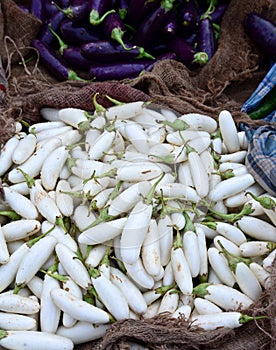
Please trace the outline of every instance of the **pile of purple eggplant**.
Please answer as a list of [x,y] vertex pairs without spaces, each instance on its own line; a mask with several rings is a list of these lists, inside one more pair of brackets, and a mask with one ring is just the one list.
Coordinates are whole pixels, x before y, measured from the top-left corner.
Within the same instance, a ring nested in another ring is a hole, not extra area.
[[41,29],[32,45],[39,53],[41,61],[53,76],[62,81],[84,79],[100,81],[130,79],[137,77],[142,72],[151,70],[156,62],[165,59],[174,59],[184,64],[191,70],[197,69],[208,62],[215,53],[217,46],[221,21],[230,0],[53,0],[33,0],[29,8],[25,10],[30,12],[42,21]]

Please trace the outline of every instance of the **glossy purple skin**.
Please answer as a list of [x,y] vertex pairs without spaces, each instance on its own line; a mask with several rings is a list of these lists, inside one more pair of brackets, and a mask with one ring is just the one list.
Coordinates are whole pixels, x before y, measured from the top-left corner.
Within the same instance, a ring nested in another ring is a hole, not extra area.
[[192,68],[197,66],[193,63],[194,59],[194,55],[198,52],[197,51],[193,46],[186,42],[184,38],[177,36],[176,36],[169,41],[168,46],[170,51],[176,54],[176,59],[184,64],[188,67]]
[[68,79],[69,75],[69,68],[65,62],[56,55],[55,51],[51,49],[48,45],[41,41],[37,39],[36,39],[32,42],[32,46],[36,49],[37,49],[40,55],[40,58],[42,62],[45,67],[53,76],[59,80],[63,81]]
[[208,56],[208,62],[212,58],[216,50],[216,44],[215,33],[212,21],[208,18],[203,18],[205,19],[200,20],[198,24],[198,31],[197,46],[197,50],[201,52],[205,52]]
[[126,30],[124,24],[124,23],[117,12],[113,12],[113,13],[108,14],[102,23],[102,29],[106,36],[109,38],[111,37],[114,29],[117,28],[121,30],[123,32]]
[[42,21],[46,20],[45,19],[45,10],[44,1],[42,0],[32,0],[31,5],[30,11],[34,16]]
[[244,23],[244,27],[245,31],[255,44],[258,48],[262,50],[264,54],[268,56],[269,58],[276,59],[276,24],[258,14],[254,13],[249,13],[245,18]]
[[189,28],[193,28],[196,26],[198,19],[198,9],[196,4],[194,0],[190,0],[189,2],[185,2],[180,8],[178,12],[178,17],[179,25],[185,28],[185,29]]
[[63,50],[63,57],[68,64],[72,69],[77,70],[88,71],[90,66],[92,62],[84,57],[81,53],[81,52],[80,48],[74,47],[67,47],[69,48]]
[[170,13],[167,19],[164,24],[164,26],[163,33],[165,34],[167,38],[176,35],[178,31],[178,23],[177,16],[175,11],[170,11]]
[[86,26],[81,24],[78,24],[66,19],[61,23],[60,28],[61,33],[64,41],[69,44],[75,46],[80,46],[86,43],[98,40],[99,40],[104,37],[103,36],[102,32],[96,27],[89,25]]
[[151,46],[156,40],[162,31],[164,27],[164,25],[170,13],[170,10],[168,10],[162,7],[158,7],[156,10],[147,17],[144,20],[140,25],[137,30],[134,37],[134,41],[136,44],[147,48]]
[[[139,56],[139,52],[138,48],[130,50],[126,50],[119,44],[114,43],[108,40],[101,40],[92,42],[82,45],[81,50],[84,57],[98,61],[104,61],[109,62],[116,61],[120,61],[137,58]],[[129,44],[126,44],[127,47],[133,47]]]
[[114,80],[120,80],[129,78],[130,79],[136,78],[140,73],[142,71],[146,69],[148,65],[152,63],[152,60],[141,60],[135,61],[108,63],[98,64],[91,65],[89,72],[90,78],[94,78],[99,81]]
[[89,11],[90,11],[94,10],[98,12],[100,18],[107,10],[111,9],[110,8],[111,2],[110,0],[89,0],[88,3],[89,7]]
[[162,54],[157,57],[152,63],[147,66],[145,70],[147,71],[151,71],[156,63],[162,61],[166,59],[176,60],[176,54],[172,52],[169,52]]
[[88,8],[89,10],[88,4],[89,3],[85,2],[79,5],[71,5],[66,9],[69,10],[70,10],[70,12],[67,16],[73,21],[80,21],[86,18],[88,18]]
[[52,44],[55,40],[55,38],[53,34],[51,32],[49,28],[49,24],[50,24],[53,30],[58,33],[59,31],[60,26],[61,22],[67,17],[61,12],[57,12],[56,14],[47,21],[46,21],[42,27],[40,32],[38,35],[38,39],[49,45],[53,45]]
[[155,10],[156,10],[160,3],[160,1],[158,0],[149,1],[147,0],[130,0],[129,3],[127,18],[127,22],[134,26],[136,26],[140,24],[144,19],[146,17]]
[[228,4],[226,3],[221,3],[223,4],[218,4],[215,9],[210,15],[211,19],[213,23],[220,23],[226,10],[228,6]]

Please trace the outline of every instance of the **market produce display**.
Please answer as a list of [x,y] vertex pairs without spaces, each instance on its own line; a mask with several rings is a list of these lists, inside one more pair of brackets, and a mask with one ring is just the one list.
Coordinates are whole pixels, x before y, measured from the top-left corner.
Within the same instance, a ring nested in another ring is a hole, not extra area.
[[1,198],[0,310],[4,317],[0,325],[0,345],[8,349],[72,349],[76,345],[102,337],[114,322],[126,319],[149,318],[167,311],[173,319],[181,316],[191,320],[191,329],[215,330],[220,327],[235,329],[252,320],[262,319],[262,315],[249,316],[246,312],[270,285],[272,264],[275,255],[276,235],[275,199],[256,183],[244,164],[248,149],[248,143],[244,132],[238,131],[230,111],[220,111],[217,121],[206,115],[196,114],[178,115],[172,110],[140,101],[123,103],[113,100],[115,105],[107,109],[97,104],[97,93],[94,97],[95,112],[71,108],[54,109],[45,107],[40,111],[45,121],[28,126],[23,122],[17,122],[17,133],[3,145],[0,156]]
[[[45,67],[59,80],[92,79],[100,81],[116,79],[134,78],[144,71],[150,71],[156,62],[166,59],[174,59],[185,64],[192,70],[200,67],[210,61],[217,49],[220,29],[220,23],[228,5],[228,1],[199,1],[191,0],[187,2],[175,0],[149,1],[60,1],[40,1],[32,1],[30,8],[25,9],[42,21],[42,26],[32,45],[38,52]],[[77,70],[79,76],[73,71]]]

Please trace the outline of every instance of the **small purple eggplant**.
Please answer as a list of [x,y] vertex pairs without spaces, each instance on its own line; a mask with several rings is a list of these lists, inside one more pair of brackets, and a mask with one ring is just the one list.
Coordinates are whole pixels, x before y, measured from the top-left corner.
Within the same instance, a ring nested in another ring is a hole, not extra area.
[[32,0],[31,5],[30,11],[34,16],[42,21],[46,20],[45,19],[45,10],[44,1],[42,0]]
[[114,11],[114,12],[108,14],[103,21],[101,25],[103,31],[107,37],[113,39],[113,40],[118,42],[125,50],[129,50],[132,48],[127,48],[124,43],[123,38],[124,34],[126,31],[126,29],[123,21],[120,17],[118,13]]
[[39,54],[39,56],[45,68],[57,79],[61,81],[72,80],[82,80],[82,79],[78,77],[76,73],[68,67],[68,66],[63,60],[63,59],[57,56],[54,50],[53,50],[46,44],[40,40],[36,39],[31,43],[33,47],[38,50]]
[[140,73],[146,69],[148,65],[152,63],[152,60],[138,60],[140,61],[134,60],[136,61],[120,62],[111,63],[95,64],[91,65],[90,70],[89,69],[91,79],[93,78],[99,81],[114,80],[132,79],[137,77]]
[[176,60],[176,54],[173,52],[169,52],[162,54],[157,57],[152,63],[147,66],[145,70],[147,71],[151,71],[156,63],[157,63],[164,60]]
[[95,25],[99,25],[105,19],[108,14],[114,12],[115,10],[110,7],[111,5],[111,1],[109,0],[89,0],[89,20],[90,24]]
[[73,5],[68,6],[70,7],[65,8],[61,8],[58,4],[54,3],[58,10],[65,14],[70,20],[75,21],[80,21],[86,18],[87,17],[88,19],[88,3],[86,2],[81,3],[83,4],[73,6]]
[[87,43],[93,41],[101,40],[103,38],[103,34],[99,29],[99,28],[88,25],[88,26],[75,23],[67,19],[61,23],[60,27],[60,31],[65,42],[71,45],[76,46],[80,46],[85,43]]
[[271,58],[275,60],[276,58],[276,24],[269,20],[256,13],[252,12],[247,15],[244,20],[244,27],[245,31],[258,48],[262,50],[264,54]]
[[63,57],[64,59],[72,69],[77,70],[84,71],[88,71],[92,63],[92,61],[87,59],[82,55],[81,50],[79,47],[69,47],[63,50]]
[[190,1],[183,3],[181,7],[179,8],[178,13],[178,17],[179,25],[185,30],[193,28],[196,26],[198,19],[198,8],[196,3],[194,0],[190,0]]
[[120,61],[134,59],[138,59],[145,58],[154,59],[154,57],[146,52],[142,47],[137,47],[127,43],[125,45],[128,50],[126,50],[119,44],[114,43],[108,40],[99,40],[82,45],[81,50],[83,56],[89,59],[92,59],[96,61],[110,62],[115,61]]
[[135,27],[139,26],[140,24],[147,16],[158,8],[160,4],[160,0],[130,0],[126,19],[128,23]]
[[179,36],[176,36],[169,41],[168,46],[170,51],[176,54],[176,60],[179,61],[191,69],[197,68],[201,65],[206,63],[207,61],[207,56],[204,52],[203,54],[198,52],[194,47],[185,41],[185,39]]
[[208,17],[201,19],[198,23],[198,29],[197,46],[197,50],[200,52],[204,52],[206,53],[208,57],[208,62],[212,58],[216,50],[216,45],[215,32],[213,24],[210,18]]
[[176,11],[171,10],[168,16],[168,17],[164,23],[164,25],[163,32],[167,39],[168,38],[169,38],[176,35],[178,31],[178,21]]
[[52,29],[57,32],[59,30],[61,22],[67,17],[61,12],[58,12],[52,16],[49,20],[45,22],[41,29],[40,33],[38,35],[38,39],[42,41],[48,45],[52,45],[53,41],[54,43],[55,38],[51,31],[50,31],[49,27],[50,25]]
[[155,42],[159,35],[162,31],[164,27],[164,24],[166,21],[170,12],[173,8],[174,0],[161,0],[158,8],[152,13],[147,17],[144,20],[140,25],[137,30],[134,37],[134,42],[142,46],[147,48],[151,46]]
[[130,0],[118,0],[117,11],[121,19],[123,20],[127,17],[129,6]]
[[228,6],[228,4],[226,3],[221,3],[216,6],[214,10],[210,15],[212,22],[217,24],[220,23],[225,13]]

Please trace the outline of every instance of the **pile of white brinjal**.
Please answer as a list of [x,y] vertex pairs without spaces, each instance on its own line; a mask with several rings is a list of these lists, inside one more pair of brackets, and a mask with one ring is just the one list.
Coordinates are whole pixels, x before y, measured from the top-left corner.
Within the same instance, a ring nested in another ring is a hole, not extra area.
[[199,328],[207,331],[222,327],[233,329],[251,320],[265,317],[260,314],[252,318],[247,311],[271,283],[272,262],[276,251],[276,224],[275,199],[256,182],[245,166],[248,144],[244,131],[239,131],[230,112],[222,109],[216,120],[209,116],[193,113],[180,115],[168,108],[141,101],[125,103],[109,98],[113,103],[109,109],[98,104],[96,93],[94,99],[95,111],[91,112],[75,108],[41,108],[42,121],[29,126],[25,121],[16,122],[16,134],[2,146],[0,158],[1,191],[0,228],[0,346],[9,349],[65,349],[73,349],[74,345],[101,338],[114,322],[125,319],[147,319],[165,312],[173,318],[184,317],[191,321],[191,331]]

